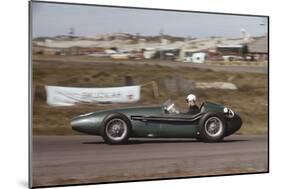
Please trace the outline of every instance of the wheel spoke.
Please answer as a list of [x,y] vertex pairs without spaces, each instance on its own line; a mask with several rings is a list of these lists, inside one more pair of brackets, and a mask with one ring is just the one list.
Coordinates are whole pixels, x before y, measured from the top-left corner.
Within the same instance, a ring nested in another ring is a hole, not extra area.
[[108,137],[113,140],[122,140],[125,136],[127,131],[127,127],[125,122],[122,119],[117,118],[110,120],[106,125],[106,126],[105,130]]
[[205,130],[207,134],[213,137],[219,136],[221,133],[223,129],[223,125],[221,120],[217,117],[210,117],[210,118],[206,120],[205,125]]

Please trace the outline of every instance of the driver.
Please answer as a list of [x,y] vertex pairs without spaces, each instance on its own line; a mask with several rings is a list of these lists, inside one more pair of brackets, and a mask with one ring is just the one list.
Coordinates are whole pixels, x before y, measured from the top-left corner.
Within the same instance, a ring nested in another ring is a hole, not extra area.
[[194,94],[190,94],[186,97],[186,101],[188,105],[188,112],[186,113],[191,114],[196,114],[200,112],[200,111],[197,105],[196,104],[196,96]]

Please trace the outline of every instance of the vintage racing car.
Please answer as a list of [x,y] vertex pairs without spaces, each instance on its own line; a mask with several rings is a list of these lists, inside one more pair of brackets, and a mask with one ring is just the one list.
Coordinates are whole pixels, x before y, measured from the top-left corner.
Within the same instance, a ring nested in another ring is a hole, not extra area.
[[240,129],[242,125],[242,121],[239,115],[231,109],[215,103],[205,102],[200,106],[200,112],[196,114],[180,113],[174,103],[170,99],[160,106],[142,107],[135,107],[100,111],[84,114],[76,117],[71,120],[71,125],[73,130],[84,133],[95,135],[102,136],[105,141],[110,144],[119,144],[127,142],[130,137],[155,138],[195,138],[207,142],[219,142],[225,137],[234,133]]

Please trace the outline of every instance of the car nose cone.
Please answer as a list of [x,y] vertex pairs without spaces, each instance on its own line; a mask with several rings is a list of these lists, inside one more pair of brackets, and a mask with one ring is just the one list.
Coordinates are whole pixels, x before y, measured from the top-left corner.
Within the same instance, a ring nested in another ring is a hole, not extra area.
[[72,130],[80,132],[89,134],[93,134],[97,133],[98,129],[97,125],[97,119],[91,116],[92,117],[86,116],[80,116],[71,120],[71,124]]
[[80,131],[81,132],[82,127],[83,129],[83,121],[81,119],[77,118],[76,118],[71,121],[71,125],[72,129],[76,131]]
[[230,121],[227,126],[227,135],[228,135],[235,133],[237,131],[241,128],[243,123],[241,117],[239,115],[235,114],[233,118],[230,119]]

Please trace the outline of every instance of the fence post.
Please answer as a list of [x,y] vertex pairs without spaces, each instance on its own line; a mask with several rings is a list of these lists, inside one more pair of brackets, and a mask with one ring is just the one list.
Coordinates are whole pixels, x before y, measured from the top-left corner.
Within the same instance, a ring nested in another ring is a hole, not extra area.
[[159,97],[159,91],[157,83],[154,81],[150,82],[152,83],[152,85],[154,96],[155,98]]

